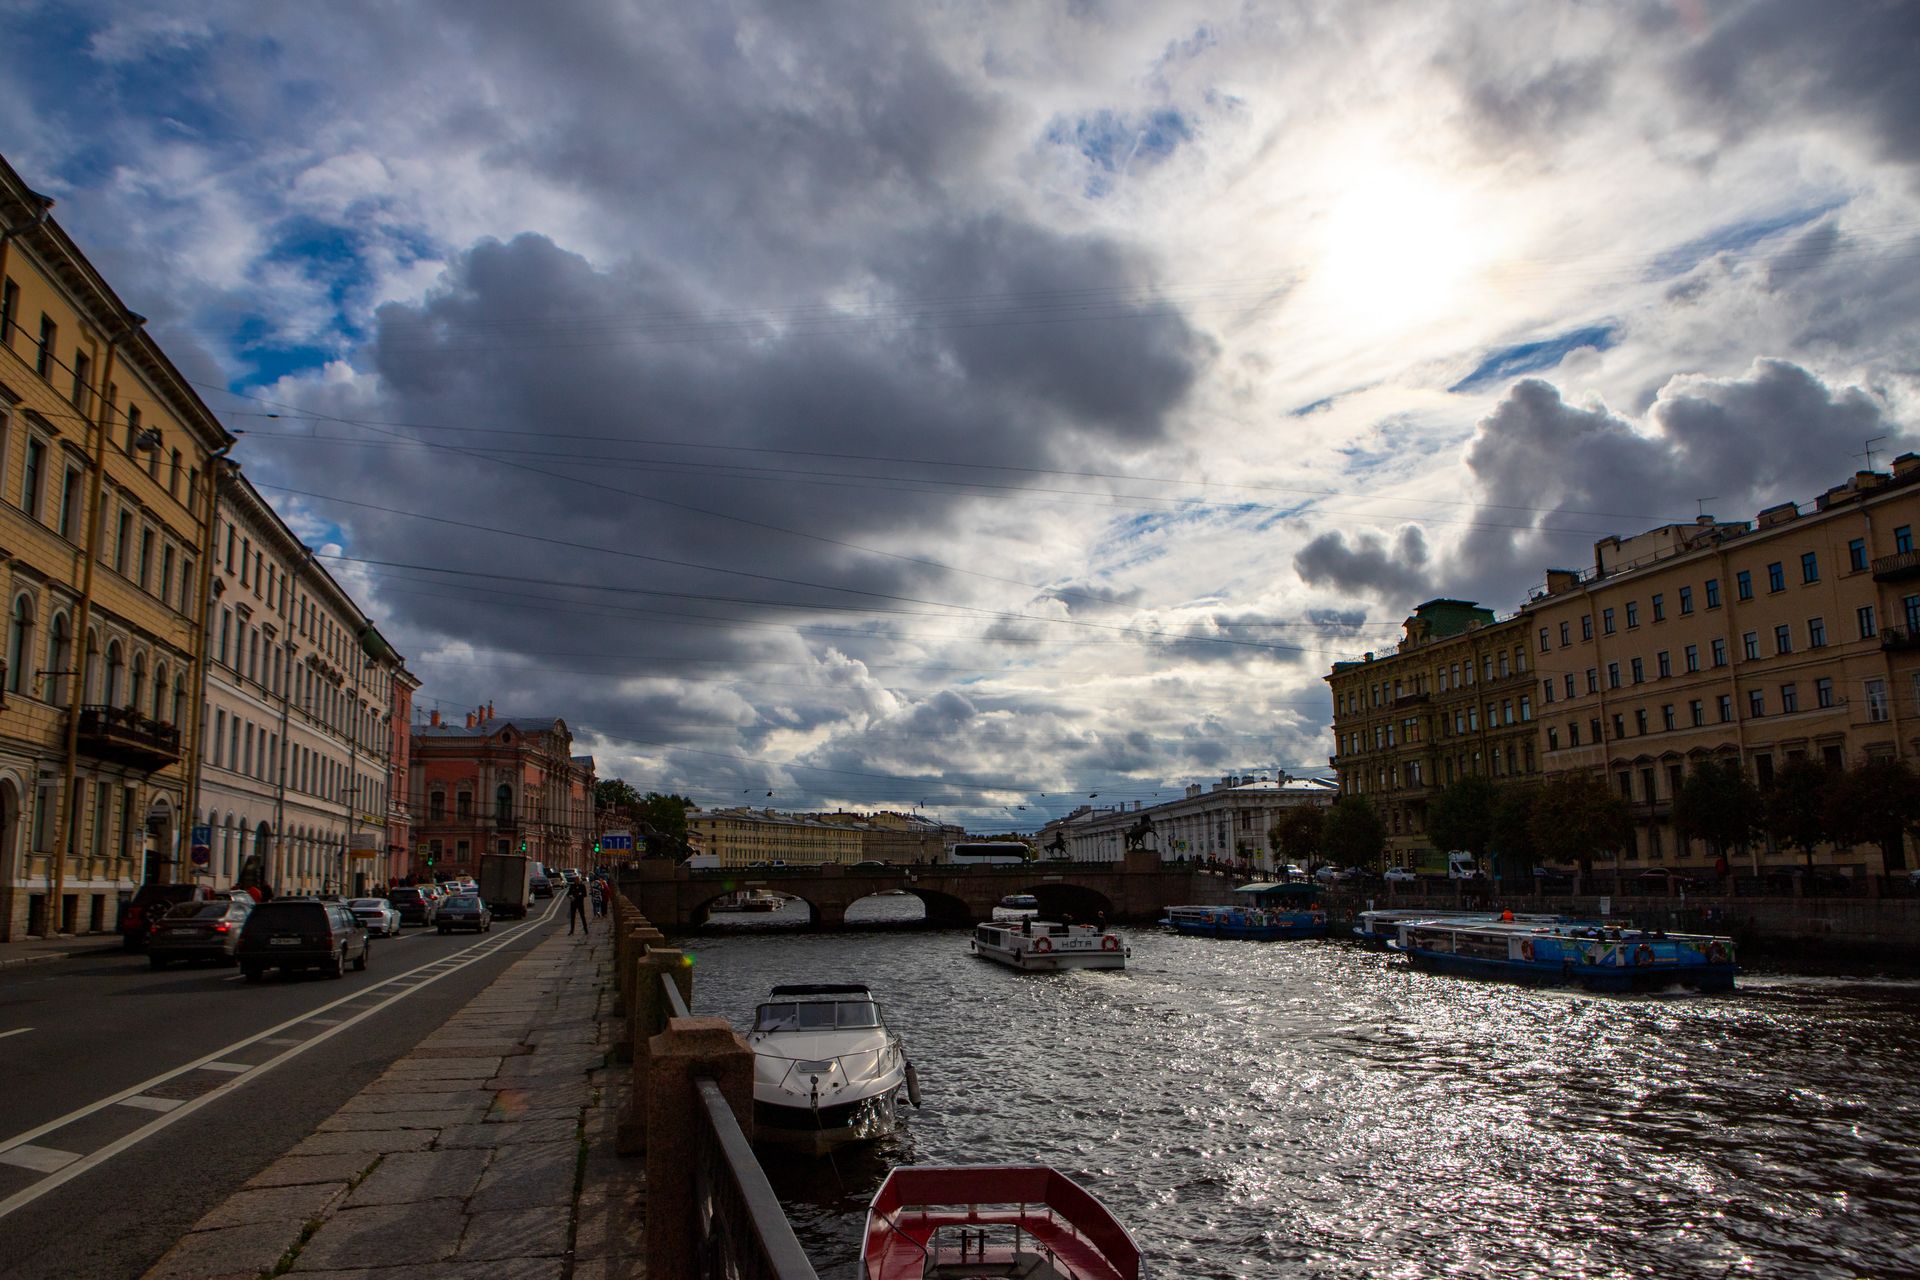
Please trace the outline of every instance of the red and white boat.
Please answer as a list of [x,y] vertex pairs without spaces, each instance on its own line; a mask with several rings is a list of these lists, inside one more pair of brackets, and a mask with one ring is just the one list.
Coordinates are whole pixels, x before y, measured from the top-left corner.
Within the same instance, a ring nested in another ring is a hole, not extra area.
[[865,1226],[862,1280],[935,1280],[939,1278],[1011,1277],[1020,1280],[1141,1280],[1141,1253],[1128,1231],[1092,1194],[1050,1166],[985,1165],[981,1166],[901,1166],[892,1170],[872,1201]]

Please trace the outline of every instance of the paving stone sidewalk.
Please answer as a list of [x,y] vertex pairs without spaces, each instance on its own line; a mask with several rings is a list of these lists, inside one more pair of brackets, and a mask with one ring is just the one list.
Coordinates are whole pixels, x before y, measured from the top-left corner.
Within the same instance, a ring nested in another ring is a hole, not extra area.
[[318,1280],[609,1280],[640,1275],[640,1163],[612,1156],[613,1123],[628,1069],[611,1067],[603,1031],[620,1025],[608,1017],[611,940],[604,926],[579,937],[557,932],[539,944],[333,1116],[205,1217],[146,1274],[145,1280],[247,1280],[282,1274]]

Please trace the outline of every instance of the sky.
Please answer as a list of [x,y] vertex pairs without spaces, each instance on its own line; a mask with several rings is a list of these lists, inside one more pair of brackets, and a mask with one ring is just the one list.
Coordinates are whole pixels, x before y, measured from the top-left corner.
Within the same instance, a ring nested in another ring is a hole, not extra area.
[[1224,776],[1330,775],[1330,664],[1392,647],[1414,604],[1444,595],[1512,612],[1551,568],[1590,565],[1597,538],[1812,497],[1920,439],[1920,6],[1875,0],[1520,0],[852,4],[570,2],[0,3],[0,147],[232,430],[245,471],[405,654],[424,709],[563,717],[604,775],[715,805],[909,810],[983,830],[1030,829],[1079,805],[1153,804]]

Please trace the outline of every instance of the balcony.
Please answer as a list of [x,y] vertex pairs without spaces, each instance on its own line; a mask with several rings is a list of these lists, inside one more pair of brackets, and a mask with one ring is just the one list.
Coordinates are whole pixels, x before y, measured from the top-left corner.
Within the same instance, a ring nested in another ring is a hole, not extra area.
[[1889,556],[1875,558],[1870,564],[1874,581],[1888,583],[1920,579],[1920,550],[1902,552]]
[[1920,631],[1889,628],[1882,630],[1880,637],[1883,651],[1890,652],[1903,652],[1920,651]]
[[1429,692],[1414,692],[1400,695],[1393,700],[1392,707],[1396,709],[1425,704],[1431,701]]
[[130,708],[120,708],[104,705],[88,705],[81,708],[77,739],[79,752],[95,758],[112,761],[151,773],[170,764],[177,763],[181,756],[181,735],[178,727],[149,718]]

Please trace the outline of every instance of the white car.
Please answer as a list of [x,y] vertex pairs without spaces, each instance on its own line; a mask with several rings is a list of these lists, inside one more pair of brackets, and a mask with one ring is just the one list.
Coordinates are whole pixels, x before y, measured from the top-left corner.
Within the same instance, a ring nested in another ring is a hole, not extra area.
[[356,898],[350,900],[347,905],[354,916],[364,924],[370,936],[396,936],[401,932],[402,924],[400,913],[389,900],[382,898]]
[[1384,873],[1383,878],[1388,882],[1395,882],[1408,883],[1416,881],[1418,877],[1411,868],[1396,866],[1387,868]]

